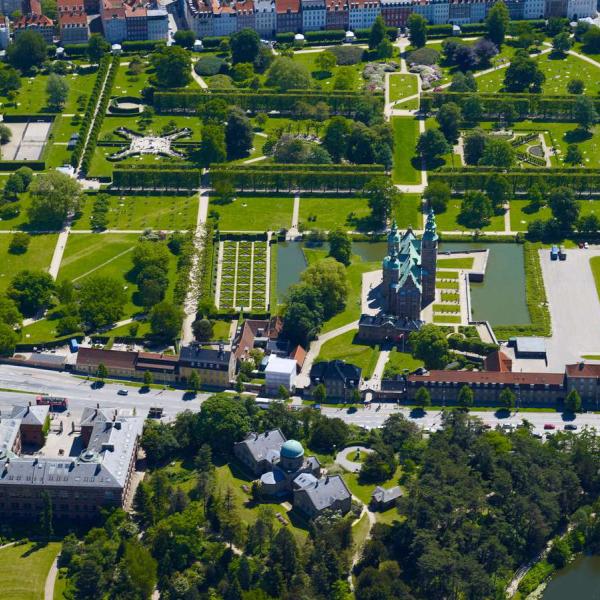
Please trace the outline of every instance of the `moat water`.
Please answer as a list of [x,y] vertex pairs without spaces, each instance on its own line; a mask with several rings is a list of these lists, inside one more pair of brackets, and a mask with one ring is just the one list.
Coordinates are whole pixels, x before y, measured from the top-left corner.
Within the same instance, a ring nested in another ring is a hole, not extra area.
[[578,600],[600,600],[600,556],[579,556],[570,564],[555,575],[548,584],[542,596],[542,600],[564,600],[570,598]]
[[[471,294],[474,320],[488,320],[492,325],[529,324],[530,320],[525,298],[525,278],[523,249],[521,245],[509,243],[440,243],[439,252],[454,251],[461,251],[485,248],[490,249],[484,283],[471,283]],[[277,245],[277,293],[280,303],[291,285],[298,281],[301,273],[306,267],[306,261],[302,250],[303,244],[299,242],[285,242]],[[354,242],[352,246],[353,253],[359,255],[364,261],[375,262],[382,260],[386,253],[387,247],[385,242]],[[327,251],[326,243],[322,248]]]

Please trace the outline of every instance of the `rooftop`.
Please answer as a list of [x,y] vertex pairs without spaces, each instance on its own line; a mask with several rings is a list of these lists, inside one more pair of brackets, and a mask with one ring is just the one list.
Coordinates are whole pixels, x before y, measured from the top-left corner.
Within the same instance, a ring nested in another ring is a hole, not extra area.
[[576,364],[566,365],[566,372],[567,376],[572,377],[586,377],[595,378],[600,377],[600,364],[589,364],[582,361],[582,362]]
[[343,500],[351,496],[351,495],[342,477],[338,475],[333,475],[317,481],[302,489],[306,494],[317,511],[330,507],[336,500]]
[[288,358],[282,358],[275,355],[270,355],[265,371],[265,375],[273,375],[277,374],[286,375],[296,375],[297,365],[296,360]]
[[564,373],[499,372],[436,370],[432,370],[423,375],[410,374],[408,377],[408,382],[435,382],[465,384],[493,384],[516,385],[562,385],[564,378]]

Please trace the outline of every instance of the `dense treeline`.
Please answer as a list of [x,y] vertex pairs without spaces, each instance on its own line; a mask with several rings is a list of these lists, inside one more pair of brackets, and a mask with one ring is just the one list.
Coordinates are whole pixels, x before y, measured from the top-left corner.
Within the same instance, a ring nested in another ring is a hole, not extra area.
[[[514,570],[544,548],[549,538],[564,528],[575,511],[596,503],[600,489],[598,438],[587,432],[577,436],[561,432],[545,443],[538,440],[524,427],[509,435],[484,429],[479,421],[457,411],[444,415],[444,430],[432,435],[423,453],[418,458],[418,475],[408,486],[408,493],[399,506],[406,519],[393,525],[376,525],[356,569],[358,578],[356,594],[357,600],[404,598],[462,598],[477,599],[505,597],[503,591]],[[590,511],[584,509],[586,518],[585,536],[580,544],[596,550],[600,539],[600,528],[590,520]]]

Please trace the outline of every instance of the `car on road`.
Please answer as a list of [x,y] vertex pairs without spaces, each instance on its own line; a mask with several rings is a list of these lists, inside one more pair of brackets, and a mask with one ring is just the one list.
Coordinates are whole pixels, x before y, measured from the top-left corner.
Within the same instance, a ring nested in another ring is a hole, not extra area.
[[548,423],[544,425],[544,430],[552,430],[556,429],[556,426],[554,424],[550,424]]
[[535,432],[532,434],[534,438],[538,439],[542,439],[542,434],[537,432]]
[[484,423],[483,426],[483,428],[488,430],[492,428],[492,425],[488,423]]
[[564,425],[564,430],[570,431],[574,431],[578,428],[576,424],[571,423]]
[[123,396],[127,396],[128,394],[128,390],[126,389],[119,389],[117,393],[118,395]]

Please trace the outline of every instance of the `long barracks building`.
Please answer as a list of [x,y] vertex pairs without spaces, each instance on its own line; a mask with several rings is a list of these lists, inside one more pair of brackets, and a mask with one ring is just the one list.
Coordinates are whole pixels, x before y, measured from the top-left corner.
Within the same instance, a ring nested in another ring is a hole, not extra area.
[[[200,38],[207,36],[227,36],[245,28],[255,29],[262,37],[273,37],[278,33],[329,30],[352,30],[369,28],[380,13],[389,27],[404,27],[411,13],[421,14],[431,24],[453,24],[457,25],[481,22],[495,2],[487,0],[260,0],[241,0],[229,2],[222,0],[179,0],[189,28]],[[506,0],[512,20],[539,19],[557,16],[573,19],[596,16],[597,0]]]

